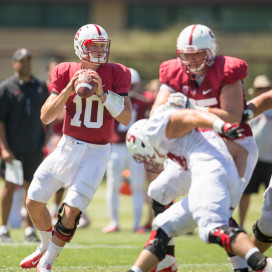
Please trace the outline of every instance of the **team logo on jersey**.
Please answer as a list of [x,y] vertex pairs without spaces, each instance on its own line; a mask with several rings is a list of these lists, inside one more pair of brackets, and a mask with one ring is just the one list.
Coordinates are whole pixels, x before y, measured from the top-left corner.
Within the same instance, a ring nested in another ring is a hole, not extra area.
[[182,94],[183,92],[186,96],[189,92],[189,86],[182,86]]

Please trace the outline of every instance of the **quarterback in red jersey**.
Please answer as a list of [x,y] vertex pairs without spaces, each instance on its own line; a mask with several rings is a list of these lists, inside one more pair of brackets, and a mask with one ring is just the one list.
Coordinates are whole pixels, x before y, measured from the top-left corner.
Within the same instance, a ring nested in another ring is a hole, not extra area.
[[[226,122],[241,122],[243,111],[246,105],[243,82],[247,75],[247,65],[243,60],[232,57],[220,55],[216,56],[216,47],[215,36],[211,29],[203,25],[196,24],[189,26],[182,30],[177,39],[177,58],[163,62],[160,67],[159,78],[162,84],[152,109],[151,114],[162,104],[166,102],[168,98],[174,103],[179,104],[187,104],[184,106],[214,113]],[[172,202],[176,198],[187,193],[190,186],[190,178],[184,169],[171,160],[167,160],[167,165],[163,172],[151,183],[148,190],[148,194],[152,200],[152,204],[155,214],[162,212],[165,206]],[[247,124],[240,125],[245,131],[246,138],[234,140],[243,146],[248,152],[247,164],[243,179],[242,191],[244,190],[248,183],[257,162],[257,147],[250,128]],[[236,256],[230,256],[234,271],[248,271],[246,262]],[[170,240],[169,253],[165,257],[171,256],[175,253],[173,248],[174,242]],[[165,270],[157,268],[156,272]],[[173,259],[173,266],[176,260]]]
[[[65,105],[65,114],[63,132],[63,136],[55,150],[43,162],[35,173],[31,188],[28,190],[27,209],[41,237],[41,244],[36,251],[24,259],[21,263],[22,268],[31,268],[37,266],[37,272],[50,272],[55,258],[59,255],[65,244],[71,240],[76,230],[81,215],[90,203],[104,176],[107,162],[110,155],[110,142],[113,132],[114,119],[126,126],[131,122],[132,110],[131,104],[128,94],[130,87],[131,76],[128,68],[121,64],[107,63],[110,50],[110,41],[106,32],[102,27],[94,24],[89,24],[81,27],[77,32],[74,39],[74,47],[76,55],[80,58],[80,63],[70,62],[65,62],[56,66],[51,75],[52,92],[48,99],[43,106],[41,112],[41,119],[43,123],[48,124],[55,120]],[[96,94],[86,99],[79,97],[75,92],[74,83],[82,69],[87,69],[89,74],[98,85]],[[50,214],[46,206],[51,196],[65,184],[69,184],[67,194],[59,210],[58,218],[52,237],[52,224]]]

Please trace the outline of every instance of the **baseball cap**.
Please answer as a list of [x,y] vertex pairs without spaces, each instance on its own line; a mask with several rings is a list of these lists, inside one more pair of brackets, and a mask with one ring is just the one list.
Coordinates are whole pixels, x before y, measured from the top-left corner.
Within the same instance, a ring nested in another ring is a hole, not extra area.
[[13,60],[15,61],[19,61],[23,59],[24,58],[32,58],[32,55],[29,50],[28,50],[24,48],[19,48],[21,49],[17,49],[14,53],[12,57]]
[[265,75],[260,75],[258,76],[254,79],[253,86],[254,89],[263,88],[267,88],[271,87],[271,83],[267,76]]

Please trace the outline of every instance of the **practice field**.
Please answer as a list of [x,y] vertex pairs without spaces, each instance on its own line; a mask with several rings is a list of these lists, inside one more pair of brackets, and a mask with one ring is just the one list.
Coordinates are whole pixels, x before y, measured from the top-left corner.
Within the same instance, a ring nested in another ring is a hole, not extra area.
[[[143,247],[150,233],[140,234],[136,234],[132,232],[132,219],[131,196],[122,196],[120,205],[121,221],[121,230],[119,233],[107,234],[102,233],[101,229],[108,224],[108,219],[105,204],[105,192],[106,186],[103,181],[93,201],[87,211],[92,221],[91,225],[87,228],[83,229],[78,229],[71,243],[64,249],[56,260],[51,271],[62,272],[84,271],[123,272],[128,271]],[[193,235],[186,235],[176,239],[176,254],[179,266],[179,271],[188,272],[231,272],[232,270],[228,261],[225,251],[217,245],[207,245],[199,239],[196,230]],[[11,236],[15,242],[12,244],[0,244],[0,272],[5,271],[25,271],[19,267],[20,260],[34,251],[38,244],[26,244],[22,242],[24,233],[24,229],[11,229]],[[260,215],[262,200],[262,192],[257,195],[253,195],[250,210],[246,222],[246,229],[251,235],[251,226]],[[272,250],[268,250],[267,254],[272,256]],[[31,269],[27,271],[36,271],[36,269]],[[1,182],[0,189],[4,183]],[[235,219],[237,217],[235,212]],[[145,209],[144,215],[146,215]]]

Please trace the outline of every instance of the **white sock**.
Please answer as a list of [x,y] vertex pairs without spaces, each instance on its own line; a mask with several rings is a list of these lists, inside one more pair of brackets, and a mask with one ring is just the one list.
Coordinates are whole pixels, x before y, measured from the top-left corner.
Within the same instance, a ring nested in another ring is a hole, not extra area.
[[8,227],[5,225],[1,225],[0,228],[0,234],[3,234],[8,233]]
[[52,238],[52,229],[51,229],[47,231],[38,231],[39,234],[41,239],[41,246],[40,246],[42,250],[47,250],[50,242]]
[[62,247],[55,245],[51,240],[48,247],[48,248],[44,256],[42,257],[41,262],[42,262],[41,265],[44,264],[48,264],[48,263],[52,266],[53,263],[55,259],[60,253],[63,248],[64,247]]
[[248,265],[245,259],[244,259],[237,255],[236,255],[232,257],[229,257],[229,260],[233,269],[233,270],[238,269],[247,268],[248,266]]
[[245,260],[248,261],[248,260],[251,256],[253,254],[256,252],[257,252],[260,250],[256,247],[252,248],[247,252],[247,253],[245,257]]
[[142,270],[136,266],[135,265],[130,269],[133,270],[135,272],[142,272]]

